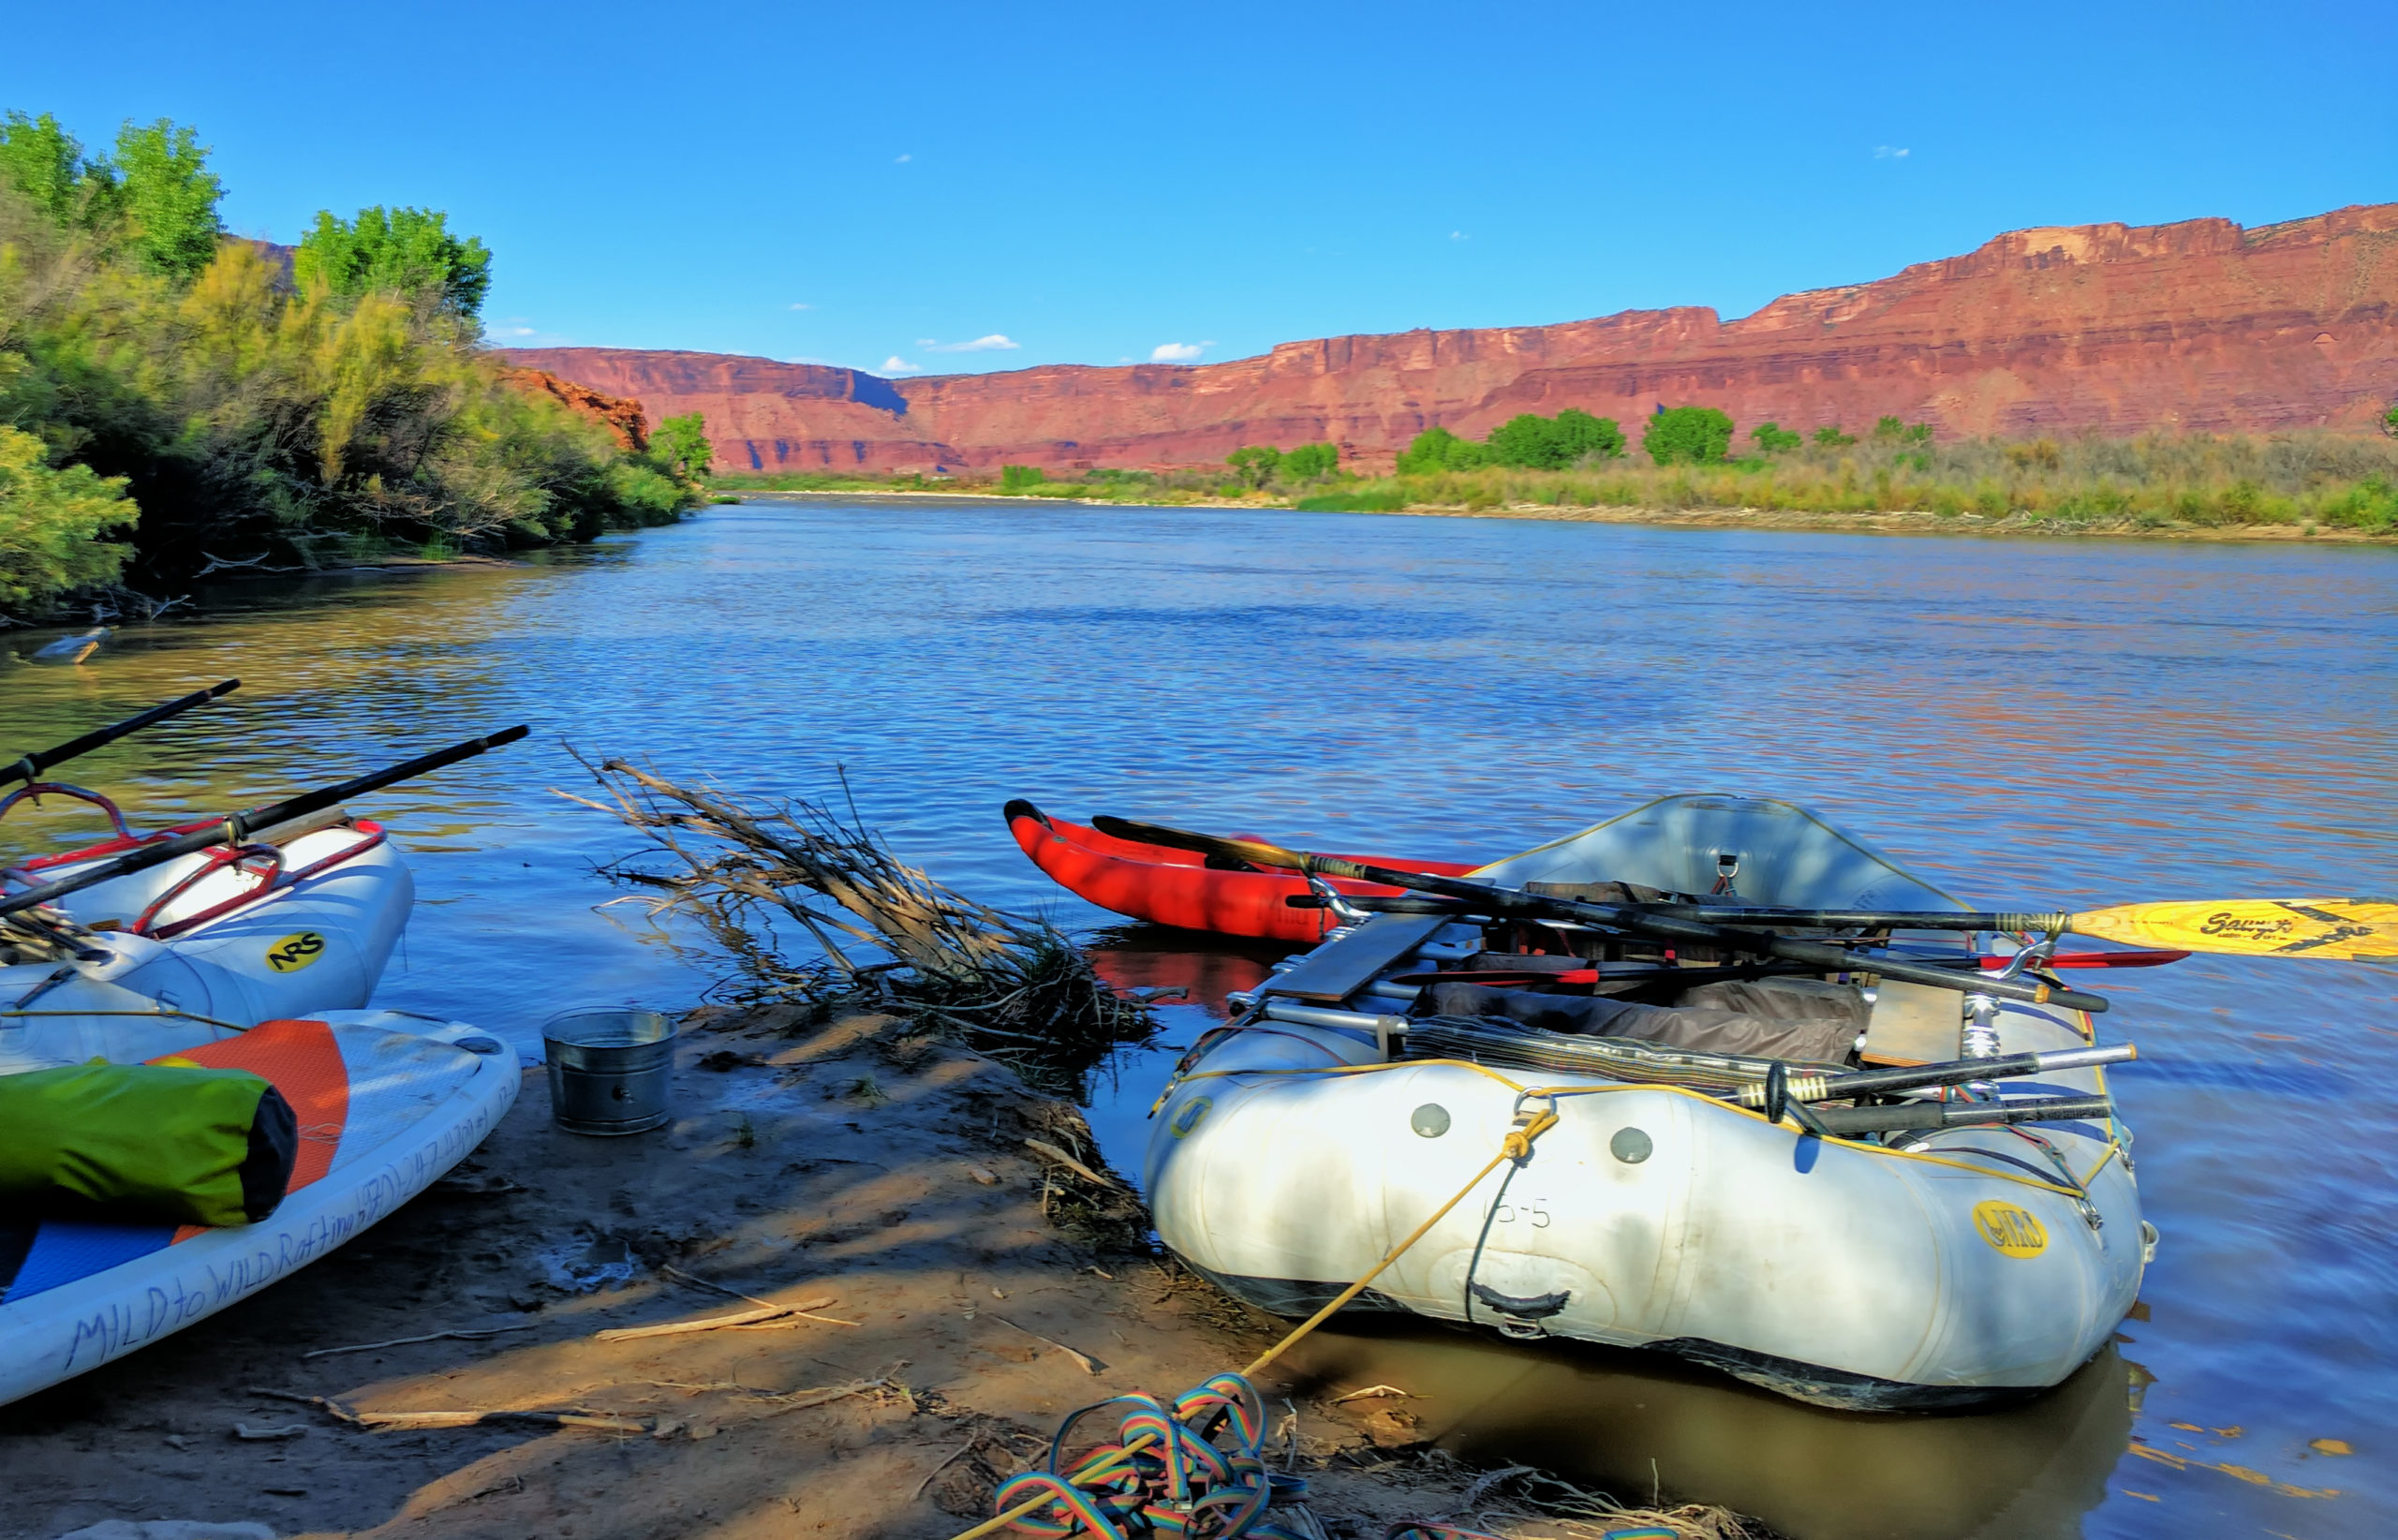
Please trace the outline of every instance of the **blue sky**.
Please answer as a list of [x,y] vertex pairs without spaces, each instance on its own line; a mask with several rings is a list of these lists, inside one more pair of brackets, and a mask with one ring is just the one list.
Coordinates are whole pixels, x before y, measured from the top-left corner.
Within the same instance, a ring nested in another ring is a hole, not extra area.
[[442,209],[497,253],[486,318],[495,341],[704,349],[844,363],[892,373],[1245,356],[1281,341],[1343,333],[1534,323],[1684,303],[1742,315],[1783,291],[1873,278],[2027,225],[2224,216],[2253,225],[2398,197],[2398,7],[2382,0],[2262,5],[1562,6],[684,5],[140,6],[85,2],[18,8],[0,56],[0,105],[55,112],[88,142],[105,143],[122,119],[169,116],[198,127],[229,189],[225,217],[236,231],[291,241],[318,210],[397,202]]

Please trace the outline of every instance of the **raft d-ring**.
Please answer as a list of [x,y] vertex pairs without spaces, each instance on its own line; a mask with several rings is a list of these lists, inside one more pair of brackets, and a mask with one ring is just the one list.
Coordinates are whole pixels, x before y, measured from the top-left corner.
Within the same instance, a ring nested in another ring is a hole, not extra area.
[[1559,1121],[1555,1097],[1529,1097],[1519,1098],[1510,1128],[1502,1142],[1502,1154],[1519,1164],[1529,1160],[1534,1140]]

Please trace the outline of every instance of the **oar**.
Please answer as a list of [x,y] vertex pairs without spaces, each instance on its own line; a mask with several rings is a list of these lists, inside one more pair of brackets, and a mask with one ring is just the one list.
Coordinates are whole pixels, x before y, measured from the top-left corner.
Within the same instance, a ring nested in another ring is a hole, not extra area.
[[0,772],[0,786],[13,780],[30,784],[48,769],[228,694],[240,687],[239,679],[227,679],[214,686],[149,709],[115,724],[87,733],[49,749],[28,754]]
[[1246,860],[1458,898],[1502,912],[1572,919],[1666,942],[1691,943],[1813,964],[1826,970],[1871,971],[1888,978],[2005,999],[2099,1012],[2108,1008],[2104,997],[2038,983],[1984,977],[1881,955],[1864,958],[1841,946],[1729,927],[1657,911],[1656,906],[1617,905],[1542,895],[1479,881],[1395,869],[1339,857],[1295,851],[1254,840],[1232,839],[1099,815],[1092,825],[1111,836]]
[[530,729],[517,725],[373,773],[251,810],[232,814],[207,828],[162,841],[76,871],[58,880],[23,890],[0,900],[0,917],[46,904],[81,889],[148,868],[187,853],[221,844],[239,845],[251,832],[295,820],[340,804],[355,796],[407,780],[525,737]]
[[2362,960],[2398,957],[2398,899],[2346,896],[2343,898],[2182,900],[2123,905],[2083,912],[1904,911],[1657,905],[1642,906],[1647,911],[1707,923],[1925,930],[2060,932],[2178,951]]

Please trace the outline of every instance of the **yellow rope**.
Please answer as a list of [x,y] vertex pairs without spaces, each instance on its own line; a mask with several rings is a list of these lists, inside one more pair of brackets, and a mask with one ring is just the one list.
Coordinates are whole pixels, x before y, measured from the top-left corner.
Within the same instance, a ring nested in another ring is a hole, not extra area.
[[[1244,1378],[1253,1376],[1352,1301],[1463,1200],[1503,1162],[1529,1158],[1533,1141],[1560,1121],[1553,1106],[1523,1118],[1507,1133],[1498,1153],[1466,1184],[1387,1253],[1372,1268],[1240,1371]],[[1057,1500],[1046,1494],[1033,1498],[955,1536],[952,1540],[981,1540]],[[1153,1434],[1145,1436],[1080,1468],[1066,1480],[1080,1485],[1156,1442]]]
[[[1336,1075],[1376,1073],[1421,1067],[1450,1067],[1473,1071],[1524,1096],[1549,1098],[1650,1091],[1684,1097],[1727,1113],[1765,1122],[1762,1112],[1739,1106],[1690,1088],[1663,1083],[1613,1083],[1602,1085],[1559,1085],[1526,1087],[1484,1065],[1468,1060],[1429,1059],[1336,1067],[1193,1072],[1170,1084],[1157,1104],[1162,1106],[1177,1084],[1203,1078],[1251,1076]],[[1937,1164],[2071,1197],[2085,1196],[2081,1190],[2031,1176],[1996,1170],[1961,1160],[1926,1151],[1904,1150],[1874,1143],[1831,1136],[1825,1143],[1873,1156]]]
[[1528,1159],[1532,1141],[1560,1120],[1553,1107],[1545,1109],[1521,1127],[1510,1131],[1500,1151],[1473,1177],[1363,1276],[1241,1371],[1244,1377],[1253,1376],[1362,1293],[1365,1289],[1473,1191],[1490,1173],[1508,1161]]

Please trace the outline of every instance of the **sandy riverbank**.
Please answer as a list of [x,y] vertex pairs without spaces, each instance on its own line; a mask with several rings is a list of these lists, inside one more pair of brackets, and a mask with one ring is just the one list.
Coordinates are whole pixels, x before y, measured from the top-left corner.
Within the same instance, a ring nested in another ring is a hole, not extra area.
[[[1415,503],[1398,510],[1357,511],[1390,516],[1515,519],[1693,528],[1741,528],[1830,533],[2028,539],[2398,546],[2398,533],[2375,534],[2354,529],[2294,525],[2214,526],[2071,521],[2012,515],[1997,518],[1970,513],[1943,515],[1928,511],[1840,513],[1751,508],[1570,507],[1535,503],[1514,503],[1479,508]],[[742,497],[928,499],[1061,503],[1085,507],[1140,506],[1299,511],[1291,502],[1266,496],[1146,504],[1116,498],[1026,497],[991,491],[940,491],[910,489],[790,490],[737,489]]]
[[[1078,1112],[1030,1090],[1005,1066],[878,1014],[802,1029],[774,1013],[696,1012],[678,1052],[677,1121],[657,1133],[607,1141],[554,1129],[541,1074],[477,1157],[422,1198],[316,1266],[155,1347],[0,1412],[0,1533],[44,1540],[104,1520],[254,1521],[276,1533],[446,1540],[840,1536],[941,1540],[988,1515],[993,1486],[1037,1459],[1062,1414],[1119,1391],[1174,1394],[1252,1357],[1282,1329],[1147,1255],[1138,1204],[1029,1148],[1036,1138],[1096,1163]],[[1275,1451],[1312,1482],[1311,1508],[1336,1536],[1375,1536],[1391,1518],[1474,1511],[1502,1535],[1595,1535],[1597,1526],[1505,1518],[1511,1491],[1422,1450],[1401,1399],[1333,1400],[1356,1388],[1267,1373]],[[379,1412],[567,1411],[604,1424],[363,1427]],[[602,1341],[600,1332],[750,1311],[758,1303],[816,1305],[810,1314],[743,1327]],[[493,1335],[395,1343],[445,1331]]]

